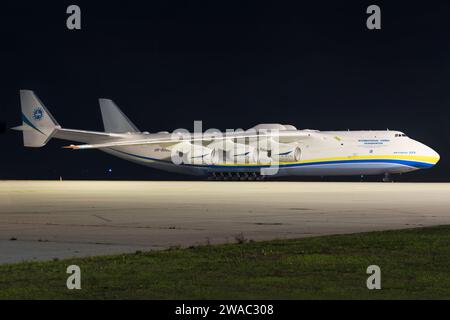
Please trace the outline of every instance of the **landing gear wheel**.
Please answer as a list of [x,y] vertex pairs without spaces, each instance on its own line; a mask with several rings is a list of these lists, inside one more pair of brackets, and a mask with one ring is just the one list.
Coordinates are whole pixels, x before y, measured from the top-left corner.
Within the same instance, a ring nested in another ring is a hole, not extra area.
[[253,172],[249,174],[248,179],[249,181],[253,181],[256,180],[256,173]]
[[212,172],[208,175],[207,179],[213,181],[231,181],[229,180],[236,181],[260,181],[265,180],[265,176],[255,172]]
[[385,173],[385,174],[382,180],[384,182],[393,182],[389,173]]

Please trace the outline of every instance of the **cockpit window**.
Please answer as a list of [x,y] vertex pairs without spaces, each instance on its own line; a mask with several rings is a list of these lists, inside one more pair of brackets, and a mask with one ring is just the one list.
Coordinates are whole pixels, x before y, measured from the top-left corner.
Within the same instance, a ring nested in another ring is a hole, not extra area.
[[406,137],[406,134],[400,133],[402,134],[395,134],[395,137]]

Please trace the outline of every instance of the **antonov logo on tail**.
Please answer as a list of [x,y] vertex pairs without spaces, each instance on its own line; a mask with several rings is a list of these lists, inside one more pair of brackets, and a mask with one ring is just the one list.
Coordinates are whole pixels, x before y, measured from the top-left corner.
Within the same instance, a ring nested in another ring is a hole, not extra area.
[[32,116],[34,120],[39,121],[43,119],[44,115],[43,109],[39,107],[37,107],[37,108],[33,110],[33,114]]

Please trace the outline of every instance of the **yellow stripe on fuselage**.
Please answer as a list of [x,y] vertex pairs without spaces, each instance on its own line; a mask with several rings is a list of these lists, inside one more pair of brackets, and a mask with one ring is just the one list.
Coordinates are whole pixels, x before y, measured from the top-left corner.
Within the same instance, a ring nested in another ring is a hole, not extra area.
[[[368,160],[373,159],[384,160],[397,160],[414,161],[435,164],[439,161],[439,157],[428,156],[406,155],[386,155],[374,156],[368,155],[370,156],[350,156],[340,157],[318,158],[301,160],[297,162],[280,162],[279,165],[287,165],[307,163],[323,162],[334,161],[357,160]],[[261,163],[257,164],[253,163],[222,163],[218,165],[222,166],[258,166],[268,164],[274,165],[276,163]]]

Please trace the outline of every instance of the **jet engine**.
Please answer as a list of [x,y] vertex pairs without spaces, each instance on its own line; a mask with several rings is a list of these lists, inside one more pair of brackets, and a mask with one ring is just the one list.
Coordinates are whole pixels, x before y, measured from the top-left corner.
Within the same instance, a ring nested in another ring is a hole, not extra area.
[[234,143],[234,147],[230,150],[229,155],[230,161],[233,163],[239,164],[252,163],[257,163],[258,161],[258,153],[255,148],[249,145],[242,144],[238,143]]
[[279,162],[299,162],[302,154],[300,147],[296,146],[285,145],[281,145],[279,149],[278,150],[278,154],[276,155],[271,155],[278,159]]
[[268,140],[267,143],[259,145],[259,158],[261,162],[296,162],[300,161],[301,155],[301,149],[299,146],[295,145],[280,143],[273,141]]
[[206,164],[211,164],[215,163],[214,159],[215,157],[215,153],[213,149],[208,148],[201,145],[193,144],[189,142],[183,142],[176,145],[172,148],[172,161],[177,164],[182,164],[180,163],[189,164],[199,164],[197,165]]
[[273,159],[277,160],[280,162],[296,162],[300,161],[301,155],[301,151],[300,147],[296,146],[292,146],[287,144],[279,144],[278,146],[278,150],[274,149],[272,149],[273,154],[271,155]]
[[244,144],[234,142],[231,140],[224,140],[226,141],[214,142],[208,145],[208,148],[213,149],[212,159],[214,163],[238,164],[253,163],[258,163],[258,153],[256,149],[252,146]]

